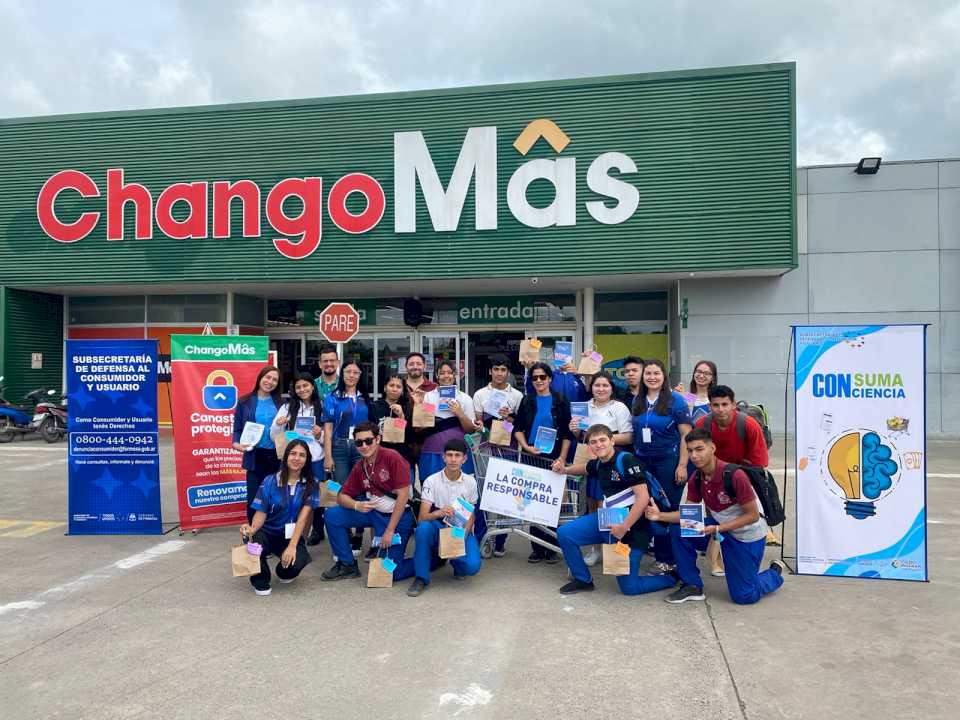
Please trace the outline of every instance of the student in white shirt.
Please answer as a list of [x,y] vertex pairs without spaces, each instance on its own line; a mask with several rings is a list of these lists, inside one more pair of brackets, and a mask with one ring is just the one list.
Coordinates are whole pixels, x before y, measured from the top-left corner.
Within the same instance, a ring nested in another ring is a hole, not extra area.
[[[520,391],[508,384],[508,379],[510,375],[509,361],[504,354],[494,354],[489,359],[489,367],[490,383],[476,392],[473,398],[476,419],[489,429],[493,419],[509,419],[515,416],[523,396]],[[491,414],[486,406],[489,398],[498,392],[505,398],[495,414]]]

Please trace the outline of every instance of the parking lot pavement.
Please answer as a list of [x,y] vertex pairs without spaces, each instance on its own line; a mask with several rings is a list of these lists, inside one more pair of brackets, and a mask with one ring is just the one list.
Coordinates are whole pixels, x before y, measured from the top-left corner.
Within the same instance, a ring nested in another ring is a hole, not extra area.
[[[711,718],[952,717],[960,661],[958,541],[960,537],[960,443],[929,444],[929,584],[791,576],[781,591],[748,608],[731,604],[722,579],[706,578],[707,602],[670,606],[658,594],[631,598],[618,595],[613,578],[598,576],[596,593],[564,597],[556,591],[567,579],[563,566],[527,565],[525,542],[511,537],[506,558],[487,560],[478,576],[456,583],[444,567],[421,598],[405,597],[406,581],[391,589],[367,590],[359,580],[323,583],[318,574],[332,562],[326,543],[313,552],[314,561],[293,585],[276,585],[271,598],[256,598],[245,580],[230,577],[228,551],[237,531],[224,528],[181,536],[174,530],[162,537],[66,537],[66,447],[31,439],[0,446],[0,551],[7,560],[0,568],[0,712],[1,718],[183,718],[276,715],[292,718],[548,718],[693,716]],[[169,438],[162,441],[162,495],[166,519],[177,518]]]

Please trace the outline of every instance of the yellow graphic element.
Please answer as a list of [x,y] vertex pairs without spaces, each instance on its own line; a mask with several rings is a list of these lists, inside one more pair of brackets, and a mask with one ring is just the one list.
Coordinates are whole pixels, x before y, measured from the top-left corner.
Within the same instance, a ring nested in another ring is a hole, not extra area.
[[922,464],[922,459],[923,453],[914,451],[912,452],[907,452],[902,455],[905,466],[909,469],[920,469]]
[[800,470],[805,470],[808,465],[809,462],[807,457],[803,457],[799,459],[798,465]]
[[571,140],[553,121],[545,118],[540,118],[530,122],[518,136],[513,144],[516,150],[523,155],[527,154],[540,137],[544,138],[557,153],[562,152]]
[[27,538],[47,531],[56,528],[65,526],[67,523],[54,521],[32,521],[0,520],[0,530],[19,525],[24,525],[22,527],[4,532],[0,532],[0,538]]
[[835,442],[828,454],[827,463],[829,472],[834,481],[843,492],[847,499],[859,499],[861,495],[860,450],[860,435],[857,431],[842,436]]
[[532,338],[529,342],[530,346],[535,349],[540,349],[542,346],[542,341],[536,338]]
[[213,371],[208,375],[206,385],[213,385],[216,379],[224,379],[226,385],[231,386],[234,384],[232,374],[225,370],[220,369]]
[[886,420],[887,429],[894,432],[905,431],[909,428],[909,419],[898,416]]

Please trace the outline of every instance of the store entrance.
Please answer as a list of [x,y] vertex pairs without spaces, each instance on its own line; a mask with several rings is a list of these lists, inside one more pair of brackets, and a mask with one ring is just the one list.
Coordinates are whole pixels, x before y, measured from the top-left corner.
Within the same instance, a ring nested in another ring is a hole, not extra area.
[[524,369],[519,362],[519,351],[521,342],[524,338],[524,332],[503,332],[505,331],[487,332],[468,331],[467,336],[468,347],[466,369],[467,392],[472,394],[489,383],[489,357],[498,353],[505,355],[508,359],[511,372],[510,383],[522,392],[523,388]]

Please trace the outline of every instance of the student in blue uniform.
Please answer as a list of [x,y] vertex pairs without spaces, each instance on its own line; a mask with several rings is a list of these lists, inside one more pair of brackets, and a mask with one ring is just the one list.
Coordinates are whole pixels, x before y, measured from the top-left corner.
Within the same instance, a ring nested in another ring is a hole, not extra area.
[[[643,366],[641,381],[643,392],[638,396],[632,409],[633,421],[633,441],[636,454],[648,471],[655,476],[666,493],[673,509],[679,504],[687,477],[687,448],[682,439],[691,429],[691,421],[687,404],[682,395],[669,389],[665,366],[659,359],[647,359]],[[673,568],[673,559],[669,536],[659,535],[654,538],[654,552],[659,572],[666,572]]]
[[254,515],[251,522],[240,527],[241,538],[261,545],[260,573],[249,578],[256,595],[266,596],[271,594],[271,574],[267,561],[268,554],[280,558],[275,570],[282,584],[292,582],[311,561],[305,540],[312,512],[319,507],[319,486],[312,472],[310,451],[307,443],[298,439],[287,444],[280,470],[264,479],[252,504]]
[[[242,467],[246,472],[247,494],[247,522],[252,522],[253,512],[251,505],[264,478],[278,470],[280,463],[269,429],[282,402],[279,386],[280,373],[278,368],[269,365],[262,368],[258,374],[252,390],[238,401],[234,414],[233,447],[243,453]],[[248,422],[253,422],[264,426],[263,434],[254,446],[241,446],[240,441],[244,426]]]
[[591,574],[581,552],[582,546],[619,541],[630,547],[630,574],[617,577],[618,586],[624,595],[637,595],[670,588],[676,584],[677,576],[668,573],[650,576],[640,576],[639,569],[651,535],[650,522],[643,516],[650,499],[644,467],[632,454],[615,448],[613,432],[605,424],[594,424],[586,432],[587,441],[596,458],[584,464],[568,466],[562,469],[567,475],[585,475],[593,480],[592,486],[595,490],[594,500],[601,501],[605,498],[614,498],[632,490],[632,497],[623,501],[633,503],[623,523],[612,526],[609,532],[599,530],[598,513],[595,511],[560,526],[557,533],[558,541],[571,574],[572,580],[559,589],[562,594],[571,594],[595,589]]

